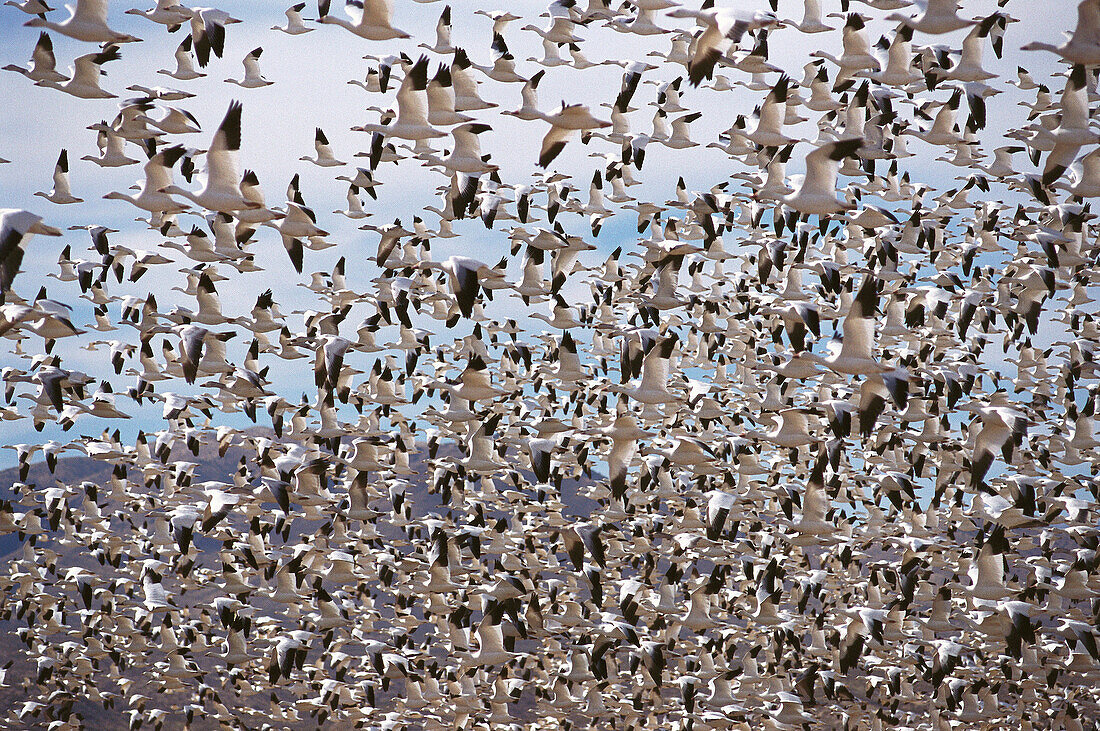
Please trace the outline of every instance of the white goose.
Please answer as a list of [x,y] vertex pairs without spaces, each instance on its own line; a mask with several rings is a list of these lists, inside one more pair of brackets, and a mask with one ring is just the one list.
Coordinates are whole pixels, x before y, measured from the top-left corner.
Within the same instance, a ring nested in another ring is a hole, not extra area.
[[678,340],[675,336],[667,336],[654,343],[642,359],[639,380],[635,387],[614,385],[612,390],[622,393],[639,402],[648,405],[658,405],[680,401],[678,396],[668,390],[670,371],[670,360]]
[[193,40],[188,34],[176,49],[174,56],[176,63],[176,68],[173,72],[166,69],[160,69],[156,72],[180,80],[190,80],[207,76],[204,72],[195,69],[192,54]]
[[315,130],[315,157],[303,156],[298,159],[309,162],[321,167],[336,167],[343,166],[345,162],[336,159],[330,145],[329,141],[321,128],[317,127]]
[[158,191],[172,195],[181,195],[201,207],[211,211],[226,213],[261,207],[256,202],[245,199],[241,191],[238,159],[241,141],[241,126],[242,106],[240,102],[230,102],[228,110],[215,134],[207,155],[207,183],[197,194],[175,185],[169,185]]
[[4,298],[5,294],[9,291],[24,256],[26,245],[34,234],[53,236],[61,236],[61,231],[42,222],[42,217],[22,209],[0,209],[0,303]]
[[806,175],[797,182],[795,191],[780,199],[787,205],[803,214],[816,214],[820,216],[826,216],[853,209],[851,205],[837,199],[836,193],[837,179],[842,161],[855,155],[864,143],[861,138],[849,138],[828,143],[819,147],[806,156]]
[[452,256],[443,262],[427,261],[420,262],[420,268],[437,269],[446,272],[449,285],[462,316],[469,319],[473,314],[473,309],[483,281],[497,280],[503,282],[504,274],[480,261],[469,257],[459,256]]
[[218,58],[222,57],[224,46],[226,26],[243,22],[221,9],[206,7],[195,8],[183,8],[189,17],[191,36],[194,48],[200,67],[204,67],[209,63],[211,51]]
[[566,105],[563,101],[561,110],[553,115],[542,114],[538,117],[550,123],[552,127],[543,140],[539,154],[538,165],[545,168],[560,154],[570,136],[576,131],[610,127],[610,122],[600,120],[594,117],[587,106],[580,104]]
[[103,122],[98,125],[92,125],[90,129],[94,128],[98,129],[97,146],[100,152],[100,156],[86,155],[80,159],[93,162],[102,167],[119,167],[138,163],[139,160],[126,156],[125,139]]
[[33,51],[30,63],[27,67],[10,64],[3,67],[3,70],[18,72],[34,82],[48,80],[59,82],[67,81],[69,77],[57,71],[52,41],[49,35],[43,31],[40,35]]
[[[446,133],[435,128],[428,122],[428,108],[426,91],[428,59],[424,55],[407,72],[397,93],[397,117],[388,124],[371,124],[353,127],[352,131],[364,131],[414,141],[443,137]],[[384,122],[388,115],[383,118]]]
[[124,14],[141,16],[152,22],[167,26],[169,32],[173,32],[189,20],[189,16],[176,0],[156,0],[154,7],[149,10],[143,10],[136,8],[127,9]]
[[272,26],[270,30],[277,30],[289,35],[299,35],[311,32],[315,29],[306,26],[301,15],[302,10],[305,8],[306,2],[301,2],[292,6],[285,11],[285,15],[287,19],[286,27]]
[[[174,146],[153,153],[143,168],[145,177],[136,196],[113,191],[104,195],[104,199],[124,200],[143,210],[159,215],[177,213],[187,210],[191,207],[175,201],[164,189],[172,184],[171,169],[179,159],[183,157],[186,151],[182,146]],[[152,151],[156,148],[151,142],[147,149]]]
[[1058,46],[1043,41],[1034,41],[1022,46],[1021,50],[1029,51],[1040,50],[1052,52],[1070,63],[1093,66],[1100,63],[1100,6],[1093,0],[1083,0],[1078,4],[1077,25],[1067,40]]
[[802,33],[813,34],[833,30],[832,26],[825,24],[822,20],[822,13],[820,0],[804,0],[804,12],[802,21],[798,24],[790,23]]
[[100,99],[117,98],[117,96],[102,89],[99,84],[99,78],[103,74],[102,65],[121,58],[119,47],[113,44],[108,44],[100,51],[79,56],[75,59],[71,79],[64,83],[60,83],[52,78],[45,78],[37,81],[35,85],[57,89],[73,96],[86,99]]
[[225,82],[235,84],[244,88],[258,88],[269,86],[274,83],[263,77],[260,71],[258,61],[263,51],[262,47],[257,47],[251,51],[243,58],[242,63],[244,67],[245,73],[244,77],[239,80],[231,78],[226,79]]
[[456,50],[452,43],[451,36],[452,27],[451,24],[451,6],[446,4],[436,24],[436,40],[434,45],[430,46],[425,43],[419,44],[419,47],[441,54],[448,54],[452,53]]
[[409,34],[402,30],[395,28],[392,24],[393,0],[346,0],[344,9],[350,20],[330,15],[331,0],[320,0],[318,7],[320,23],[338,25],[365,39],[382,41],[391,39],[410,38]]
[[77,40],[94,43],[107,43],[112,44],[141,41],[140,38],[112,30],[107,24],[108,0],[77,0],[75,7],[70,6],[71,15],[67,20],[58,23],[42,18],[34,18],[26,22],[26,26],[47,28]]
[[668,12],[668,17],[677,18],[691,18],[704,28],[702,35],[696,40],[694,55],[688,65],[689,79],[693,86],[698,86],[703,79],[712,79],[715,64],[733,45],[737,44],[748,30],[770,26],[778,22],[776,16],[769,12],[749,12],[738,9],[710,7],[699,11],[678,7]]
[[859,71],[879,70],[879,62],[871,52],[866,30],[866,24],[863,16],[854,12],[848,15],[842,36],[842,55],[838,58],[826,51],[821,50],[812,52],[810,56],[825,58],[835,63],[839,68],[836,83],[838,84],[850,78]]
[[453,149],[447,157],[437,162],[452,172],[475,174],[496,170],[498,166],[488,163],[483,159],[479,139],[479,135],[492,129],[488,124],[469,122],[456,127],[451,131],[455,144]]
[[973,25],[976,21],[963,19],[957,16],[958,8],[958,0],[917,0],[914,4],[923,11],[918,15],[910,17],[900,13],[894,13],[886,16],[885,20],[901,22],[917,31],[929,34],[946,34]]
[[838,373],[850,375],[878,375],[895,370],[892,366],[888,366],[875,359],[872,351],[874,346],[875,313],[878,293],[878,279],[870,274],[866,274],[843,321],[839,347],[831,343],[832,353],[826,358],[810,352],[804,355],[811,360],[821,364]]
[[48,193],[40,191],[34,193],[34,195],[42,197],[53,203],[63,205],[83,202],[83,199],[73,196],[70,189],[69,178],[69,166],[67,150],[62,149],[57,160],[53,174],[53,189]]
[[436,74],[429,82],[426,90],[428,105],[428,122],[434,126],[445,126],[475,121],[474,118],[456,111],[454,88],[449,66],[441,64]]

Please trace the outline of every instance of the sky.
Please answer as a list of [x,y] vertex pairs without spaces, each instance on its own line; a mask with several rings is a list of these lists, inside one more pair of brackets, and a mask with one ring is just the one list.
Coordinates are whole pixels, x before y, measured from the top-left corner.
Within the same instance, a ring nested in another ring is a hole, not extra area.
[[[330,271],[340,255],[347,258],[350,286],[365,293],[379,270],[365,261],[374,254],[378,236],[331,212],[345,207],[346,184],[333,179],[366,162],[354,155],[369,148],[369,136],[349,128],[378,121],[377,110],[394,104],[394,90],[376,95],[349,84],[378,62],[363,56],[380,53],[428,54],[435,65],[451,59],[417,46],[434,42],[436,21],[445,3],[396,2],[394,24],[414,36],[406,41],[379,43],[358,38],[338,27],[324,26],[298,37],[268,29],[284,22],[283,6],[266,2],[220,2],[217,6],[246,22],[228,27],[223,58],[212,60],[203,79],[179,82],[156,71],[174,68],[173,53],[187,30],[169,34],[164,27],[123,11],[153,5],[112,0],[108,14],[111,27],[144,39],[122,47],[122,60],[107,64],[102,85],[121,99],[83,100],[32,83],[17,73],[0,72],[0,156],[12,162],[0,166],[0,207],[27,208],[57,227],[104,225],[117,229],[110,242],[153,251],[165,239],[134,220],[136,209],[124,202],[102,199],[108,191],[123,191],[141,177],[140,165],[105,170],[79,158],[96,153],[96,134],[87,125],[113,119],[129,85],[168,86],[197,94],[177,104],[198,118],[203,131],[172,140],[204,150],[231,100],[244,102],[241,167],[256,171],[269,204],[282,204],[290,177],[300,173],[302,194],[337,247],[306,254],[306,271]],[[579,30],[589,61],[609,63],[581,71],[566,66],[547,69],[538,91],[541,110],[551,111],[562,103],[585,103],[606,119],[623,74],[621,64],[669,48],[666,37],[630,35],[594,25]],[[521,85],[484,81],[483,97],[500,106],[475,115],[493,128],[480,139],[505,183],[526,183],[534,173],[545,122],[522,122],[499,113],[519,106]],[[260,292],[271,287],[289,321],[300,330],[302,318],[289,313],[318,306],[290,265],[276,232],[262,229],[252,249],[265,272],[238,276],[218,287],[224,313],[246,315]],[[650,144],[634,195],[641,199],[674,199],[676,180],[682,176],[691,190],[704,190],[727,180],[733,172],[725,155],[702,145],[681,151]],[[375,225],[399,219],[408,227],[426,205],[438,205],[437,188],[448,180],[437,172],[407,161],[379,169],[379,201],[364,200]],[[1043,4],[1044,22],[1017,22],[1008,27],[1003,60],[986,53],[985,67],[1006,79],[1014,76],[1017,65],[1026,66],[1038,79],[1060,72],[1052,54],[1020,52],[1018,47],[1031,40],[1055,41],[1075,23],[1076,3],[1063,0]],[[90,321],[90,306],[76,301],[76,286],[49,278],[62,247],[70,243],[75,256],[91,257],[87,232],[67,230],[61,239],[34,238],[15,289],[26,297],[45,284],[51,297],[73,303]],[[692,139],[707,143],[762,101],[765,91],[742,89],[729,93],[685,86],[684,106],[704,113],[692,126]],[[477,63],[490,63],[491,21],[473,10],[503,6],[526,18],[544,12],[545,2],[487,3],[452,1],[453,39]],[[509,251],[508,222],[500,222],[489,232],[476,220],[456,223],[457,238],[432,242],[436,260],[463,253],[493,264]],[[584,201],[593,172],[605,164],[591,155],[619,155],[618,145],[596,139],[586,146],[573,140],[550,170],[568,175]],[[811,38],[788,29],[773,32],[770,62],[801,81],[808,43],[822,43],[824,51],[839,52],[839,32]],[[174,267],[163,267],[133,284],[110,283],[111,295],[155,293],[162,309],[194,305],[194,298],[172,289],[185,283]],[[1019,105],[1035,96],[1009,88],[989,101],[989,128],[981,135],[985,149],[992,150],[1005,130],[1026,124],[1027,109]],[[1,63],[25,64],[40,31],[22,24],[30,17],[11,7],[0,7]],[[966,171],[934,159],[942,151],[912,139],[905,170],[943,190]],[[115,337],[93,332],[59,345],[67,367],[110,377],[117,387],[130,381],[102,369],[105,350],[84,350],[90,343]],[[598,265],[613,248],[633,240],[635,215],[629,210],[607,223],[598,238],[574,221],[571,229],[599,247],[583,260]],[[61,148],[69,149],[73,193],[85,199],[83,204],[59,207],[32,194],[50,189],[53,164]],[[4,443],[86,435],[123,425],[88,418],[64,437],[51,427],[36,435],[25,420],[0,424]],[[630,117],[632,130],[650,130],[654,86],[683,72],[684,68],[665,64],[647,72]],[[504,32],[520,73],[528,77],[543,67],[528,59],[542,55],[540,38],[519,21]],[[271,376],[289,401],[312,389],[312,370],[281,364]],[[259,67],[272,86],[246,90],[224,81],[242,76],[241,58],[258,46],[264,48]],[[323,128],[338,159],[352,163],[342,170],[319,168],[298,158],[313,154],[314,128]],[[51,32],[60,71],[95,47]],[[525,327],[550,330],[524,315],[518,300],[502,298],[492,305],[494,317],[522,317]],[[159,405],[137,408],[128,400],[123,407],[135,415],[127,430],[155,423]],[[802,2],[779,0],[779,18],[801,20]],[[997,9],[994,2],[965,2],[962,12],[976,18]],[[915,43],[937,42],[958,48],[963,32],[932,38],[918,34]],[[799,172],[809,141],[797,146],[787,174]],[[239,336],[230,345],[230,361],[239,360],[249,342]],[[878,19],[869,25],[872,42],[895,25]],[[565,292],[573,303],[589,299],[586,285]],[[807,123],[792,129],[811,141],[817,130]],[[509,264],[509,279],[519,279],[521,256]],[[16,364],[7,347],[0,347],[0,365]],[[664,27],[690,27],[687,21],[659,18]],[[14,463],[14,453],[0,451],[0,466]],[[825,12],[839,11],[839,1],[824,0]],[[347,318],[353,328],[366,312],[365,308]],[[363,357],[354,365],[366,371],[374,357]],[[315,5],[305,9],[305,18],[317,18]],[[184,215],[180,225],[204,222]],[[764,2],[738,4],[766,9]],[[34,338],[25,347],[42,347]],[[50,15],[63,20],[64,9]]]

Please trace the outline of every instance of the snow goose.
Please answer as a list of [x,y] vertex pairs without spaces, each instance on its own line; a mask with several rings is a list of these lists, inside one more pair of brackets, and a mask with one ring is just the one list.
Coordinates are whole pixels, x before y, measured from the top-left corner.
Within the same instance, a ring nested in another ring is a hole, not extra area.
[[503,34],[508,24],[522,18],[507,11],[488,11],[481,9],[474,11],[474,15],[481,15],[488,18],[493,21],[493,34]]
[[179,45],[176,50],[174,56],[176,63],[176,68],[173,72],[166,69],[159,69],[157,72],[179,80],[190,80],[206,76],[206,74],[195,69],[192,55],[193,41],[189,34]]
[[819,62],[807,64],[807,72],[814,74],[808,84],[810,88],[810,98],[803,102],[804,106],[812,111],[825,112],[834,111],[844,107],[840,102],[833,98],[829,84],[828,70]]
[[571,2],[556,0],[549,5],[548,11],[549,25],[544,29],[532,24],[524,25],[521,30],[535,32],[545,40],[558,44],[577,44],[583,41],[573,33],[576,23],[570,11]]
[[34,82],[48,80],[58,82],[68,81],[68,77],[56,70],[56,61],[51,38],[44,30],[35,45],[29,65],[25,67],[10,64],[3,67],[3,70],[18,72]]
[[272,26],[270,30],[277,30],[289,35],[299,35],[311,32],[315,29],[306,26],[301,15],[302,10],[305,8],[306,2],[301,2],[290,7],[284,12],[288,22],[285,27],[276,26]]
[[640,362],[634,372],[640,375],[637,386],[613,385],[611,390],[625,395],[636,401],[648,405],[655,405],[678,402],[679,398],[668,390],[671,358],[678,340],[678,336],[670,335],[662,338],[651,340],[646,353],[639,353]]
[[428,106],[428,122],[434,126],[446,126],[474,121],[473,117],[457,112],[455,106],[455,94],[450,69],[447,65],[441,64],[435,76],[428,82],[426,90]]
[[781,147],[790,143],[792,139],[781,133],[785,120],[784,110],[788,99],[788,91],[791,80],[786,74],[782,74],[772,87],[763,103],[754,113],[757,119],[757,125],[752,131],[745,135],[748,139],[757,144],[765,147]]
[[43,86],[56,89],[80,98],[91,99],[100,99],[117,98],[117,96],[102,89],[99,84],[99,77],[103,74],[102,65],[121,58],[119,47],[113,44],[108,44],[100,51],[83,55],[76,58],[73,67],[72,78],[63,84],[50,78],[45,78],[36,82],[36,86]]
[[562,58],[559,50],[559,46],[551,41],[543,39],[542,44],[544,50],[542,58],[536,57],[529,57],[527,61],[549,68],[560,66],[568,65],[569,62]]
[[994,460],[996,453],[1000,451],[1006,462],[1011,464],[1014,450],[1020,446],[1027,433],[1027,418],[1025,414],[1009,405],[996,405],[966,404],[959,408],[975,413],[980,419],[981,427],[973,430],[973,450],[969,465],[971,487],[975,488],[984,485],[984,479]]
[[656,22],[657,9],[638,7],[636,13],[632,16],[621,15],[613,18],[604,26],[620,32],[644,36],[653,36],[667,33],[668,29],[659,26]]
[[336,159],[334,155],[329,142],[321,127],[315,128],[315,140],[314,144],[316,153],[315,157],[303,156],[298,159],[309,162],[321,167],[338,167],[344,165],[344,162]]
[[143,10],[136,8],[127,9],[124,14],[141,16],[152,22],[167,26],[169,33],[174,32],[189,20],[189,16],[176,0],[156,0],[155,6],[149,10]]
[[5,0],[4,5],[11,6],[27,14],[43,16],[48,12],[55,10],[41,0],[23,0],[20,3],[15,0]]
[[515,58],[510,52],[502,35],[495,35],[491,45],[491,58],[493,62],[491,66],[474,65],[472,66],[483,73],[489,78],[500,83],[523,83],[527,80],[517,73],[515,67]]
[[576,131],[610,127],[610,122],[600,120],[594,117],[587,106],[580,104],[566,105],[563,101],[561,110],[553,114],[539,114],[539,118],[550,123],[552,127],[543,140],[539,154],[538,165],[545,168],[560,154],[570,136]]
[[875,315],[878,292],[878,280],[873,274],[866,274],[844,318],[838,343],[830,344],[831,353],[827,358],[808,352],[806,357],[829,368],[835,372],[850,375],[880,375],[894,370],[893,366],[888,366],[875,359],[873,353],[874,341]]
[[432,164],[439,164],[445,167],[448,171],[472,174],[477,174],[496,170],[498,166],[488,163],[483,159],[479,139],[479,135],[492,129],[488,124],[469,122],[452,129],[451,133],[454,139],[455,144],[453,149],[449,155],[441,160],[433,157],[429,159]]
[[[1084,198],[1088,198],[1100,195],[1100,148],[1097,148],[1077,160],[1071,169],[1074,175],[1074,183],[1065,187],[1071,194]],[[1023,148],[1018,148],[1021,152]]]
[[239,80],[231,78],[225,80],[225,82],[235,84],[244,88],[258,88],[268,86],[273,83],[262,76],[260,72],[258,61],[263,51],[262,47],[257,47],[251,51],[243,58],[242,62],[245,72],[243,79]]
[[25,26],[47,28],[80,41],[112,44],[141,41],[140,38],[112,30],[107,24],[108,0],[77,0],[74,8],[70,6],[71,16],[60,24],[41,17],[26,21]]
[[34,195],[42,197],[55,204],[71,204],[83,202],[83,199],[73,196],[70,189],[69,178],[69,166],[67,150],[62,148],[56,163],[53,174],[53,189],[48,193],[41,191],[35,192]]
[[186,110],[174,107],[169,107],[162,118],[150,120],[150,124],[166,134],[189,134],[201,131],[198,120],[191,113]]
[[362,202],[359,196],[359,187],[354,184],[350,184],[346,195],[348,207],[346,210],[336,210],[332,212],[338,215],[342,215],[350,219],[356,220],[369,217],[371,214],[363,209]]
[[[947,101],[941,104],[931,126],[927,131],[907,129],[903,133],[918,138],[931,145],[950,146],[957,145],[963,141],[957,129],[956,120],[964,90],[957,87]],[[923,118],[927,119],[929,115],[925,114]]]
[[[698,144],[690,139],[689,127],[690,123],[696,121],[702,116],[702,112],[692,112],[680,116],[672,121],[671,126],[671,133],[667,140],[662,140],[661,144],[674,149],[680,149],[697,146]],[[642,165],[638,164],[639,170]]]
[[42,223],[42,217],[25,210],[17,209],[0,209],[0,302],[2,302],[6,294],[10,289],[25,253],[25,246],[34,234],[53,236],[61,236],[60,230]]
[[455,97],[455,109],[460,112],[492,108],[498,105],[493,102],[488,102],[480,97],[478,89],[478,81],[471,71],[473,64],[464,50],[460,48],[455,51],[450,71]]
[[1046,42],[1038,41],[1030,42],[1021,47],[1021,50],[1030,51],[1040,50],[1054,53],[1069,63],[1093,66],[1100,63],[1100,5],[1094,0],[1083,0],[1078,4],[1077,21],[1076,27],[1067,40],[1058,46]]
[[214,136],[207,154],[207,179],[205,187],[196,194],[175,185],[169,185],[158,191],[171,195],[181,195],[207,210],[226,213],[261,207],[256,202],[245,199],[240,189],[240,179],[238,160],[241,141],[241,126],[242,106],[240,102],[230,102],[227,112]]
[[[484,280],[497,279],[503,280],[503,273],[474,258],[459,256],[452,256],[443,262],[427,261],[420,262],[419,267],[429,269],[438,269],[446,273],[450,288],[462,317],[472,318],[473,309]],[[458,319],[458,314],[448,321],[448,326],[452,326]]]
[[225,11],[215,8],[201,7],[185,9],[189,15],[191,35],[196,56],[200,67],[205,67],[209,62],[211,51],[218,58],[222,57],[224,49],[226,26],[242,22]]
[[451,22],[451,5],[446,5],[437,21],[435,29],[436,35],[436,40],[434,45],[430,46],[425,43],[418,44],[420,47],[433,52],[441,54],[451,54],[456,50],[452,43],[451,38],[452,29]]
[[319,0],[318,7],[319,17],[318,22],[325,24],[332,24],[340,26],[365,39],[381,41],[395,39],[410,38],[409,34],[402,30],[395,28],[392,24],[393,0],[346,0],[344,9],[350,20],[330,15],[331,0]]
[[303,239],[310,240],[310,249],[329,248],[321,238],[328,235],[328,232],[318,227],[315,214],[309,207],[288,200],[285,213],[276,224],[273,220],[266,220],[261,224],[273,228],[279,231],[284,246],[297,273],[302,274],[304,244]]
[[[837,179],[841,163],[844,159],[855,156],[863,144],[863,140],[859,138],[849,138],[828,143],[817,148],[806,156],[806,175],[798,182],[796,190],[780,199],[787,205],[803,214],[816,214],[820,216],[826,216],[853,209],[852,205],[838,200],[836,196]],[[792,176],[793,181],[798,176]]]
[[688,66],[689,79],[692,86],[697,86],[705,79],[713,79],[713,70],[718,60],[728,52],[732,46],[739,43],[744,34],[750,30],[775,25],[778,21],[773,12],[749,12],[738,9],[711,7],[699,10],[677,7],[667,13],[668,17],[677,18],[692,18],[705,29],[696,42],[694,54]]
[[900,22],[920,32],[937,35],[951,32],[974,25],[976,21],[963,19],[958,16],[958,0],[917,0],[915,6],[923,12],[916,16],[908,16],[901,13],[893,13],[886,16],[885,20]]
[[103,122],[97,125],[92,125],[89,129],[98,129],[97,143],[100,153],[98,157],[90,155],[81,156],[81,159],[93,162],[102,167],[116,167],[137,164],[139,160],[126,156],[125,144],[126,140]]
[[352,130],[379,133],[386,136],[415,141],[445,136],[445,132],[437,129],[429,123],[427,97],[426,93],[428,58],[423,55],[407,72],[397,93],[397,118],[386,124],[387,114],[383,118],[383,124],[371,124],[353,127]]
[[871,52],[870,44],[867,38],[865,17],[856,12],[848,14],[842,36],[842,55],[838,58],[824,50],[814,51],[810,55],[814,57],[826,58],[834,63],[840,68],[835,84],[839,85],[861,71],[877,71],[880,67],[878,60]]
[[981,82],[997,77],[994,73],[987,71],[982,64],[982,60],[984,44],[994,24],[999,21],[1000,16],[993,14],[976,24],[963,40],[960,58],[942,76],[947,79],[964,82]]
[[814,34],[833,30],[832,26],[825,24],[822,20],[822,13],[820,0],[804,0],[804,7],[803,18],[801,22],[797,24],[787,20],[787,23],[801,32],[809,34]]
[[1042,177],[1042,186],[1048,186],[1057,181],[1076,158],[1081,146],[1094,143],[1100,140],[1100,135],[1092,127],[1088,99],[1086,70],[1083,65],[1077,64],[1072,68],[1060,101],[1060,111],[1058,125],[1051,133],[1054,144],[1046,160]]

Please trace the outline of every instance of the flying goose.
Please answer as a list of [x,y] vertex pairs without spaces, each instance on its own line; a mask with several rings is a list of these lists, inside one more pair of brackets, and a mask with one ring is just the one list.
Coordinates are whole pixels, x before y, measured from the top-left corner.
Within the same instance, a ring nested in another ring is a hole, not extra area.
[[66,149],[62,149],[56,162],[53,174],[53,188],[49,193],[38,191],[33,194],[39,196],[53,203],[62,205],[80,203],[83,199],[73,196],[70,189],[68,153]]
[[1033,41],[1022,46],[1020,50],[1031,51],[1040,50],[1054,53],[1069,63],[1089,66],[1100,63],[1100,8],[1094,0],[1082,0],[1077,7],[1077,22],[1075,28],[1064,42],[1058,46],[1042,41]]
[[141,185],[137,196],[113,191],[103,195],[107,199],[125,200],[142,209],[154,214],[160,215],[180,212],[189,209],[188,205],[175,202],[164,189],[172,184],[171,169],[186,153],[186,149],[179,145],[157,151],[155,141],[150,141],[145,145],[149,158],[143,168],[145,177]]
[[0,209],[0,302],[6,297],[18,272],[25,253],[25,246],[33,235],[61,236],[61,231],[42,222],[42,217],[22,209]]
[[233,101],[215,134],[207,154],[207,179],[204,188],[196,194],[173,184],[161,188],[158,192],[174,195],[181,195],[201,207],[211,211],[227,213],[261,207],[258,203],[245,199],[240,189],[240,179],[238,158],[241,142],[241,117],[243,108],[240,102]]
[[433,52],[441,54],[451,54],[456,50],[452,43],[451,6],[446,4],[435,26],[436,37],[435,44],[430,46],[425,43],[418,44],[420,47]]
[[900,22],[920,32],[931,34],[946,34],[972,25],[976,22],[958,17],[958,0],[921,0],[914,4],[922,11],[919,15],[911,17],[900,13],[894,13],[886,16],[884,20]]
[[694,54],[688,66],[689,80],[692,86],[697,86],[705,79],[712,79],[714,67],[718,60],[740,41],[746,32],[775,25],[778,21],[772,12],[750,12],[737,9],[707,7],[701,10],[693,10],[677,7],[667,12],[668,17],[677,18],[692,18],[705,29],[696,42]]
[[119,47],[114,44],[106,44],[101,51],[78,56],[74,61],[71,79],[62,83],[51,77],[36,81],[36,85],[57,89],[73,96],[85,99],[100,99],[117,98],[117,96],[102,89],[99,84],[99,77],[104,73],[101,68],[104,64],[121,59]]
[[803,214],[816,214],[820,216],[826,216],[853,209],[852,205],[837,200],[836,195],[837,178],[842,161],[857,154],[858,150],[863,146],[863,140],[858,138],[851,138],[834,141],[821,146],[806,155],[806,175],[799,180],[794,177],[798,188],[781,199],[783,203]]
[[244,57],[242,62],[245,70],[245,74],[242,80],[232,79],[225,79],[226,83],[232,83],[245,88],[258,88],[271,85],[273,83],[262,76],[259,69],[259,59],[263,51],[262,47],[257,47],[251,51]]
[[578,104],[566,105],[563,101],[561,111],[550,115],[543,113],[539,114],[539,118],[550,123],[551,128],[543,140],[539,155],[538,166],[545,168],[559,155],[572,133],[579,130],[583,131],[609,127],[611,123],[595,118],[586,105]]
[[201,68],[207,66],[209,62],[211,51],[217,59],[222,57],[224,49],[226,26],[242,22],[225,11],[217,8],[201,7],[184,9],[189,16],[191,37],[196,57]]
[[350,20],[330,15],[331,0],[318,0],[319,23],[340,25],[358,36],[368,40],[383,41],[393,39],[410,38],[409,34],[392,26],[393,0],[346,0],[344,9]]
[[336,159],[327,138],[321,127],[315,128],[315,139],[314,143],[316,154],[314,158],[303,156],[299,160],[311,162],[316,165],[322,167],[336,167],[344,165],[345,163]]
[[[503,274],[476,259],[462,256],[452,256],[442,262],[423,261],[418,264],[421,268],[438,269],[446,273],[449,286],[462,317],[468,318],[472,317],[474,304],[483,285],[493,279],[503,279]],[[451,326],[459,319],[457,315],[447,322]]]
[[56,61],[52,41],[49,35],[43,31],[40,35],[33,50],[30,64],[26,67],[11,64],[4,66],[3,70],[13,71],[19,73],[36,82],[46,80],[58,82],[68,81],[68,78],[56,70]]
[[167,26],[169,32],[174,32],[189,20],[189,16],[182,7],[174,0],[157,0],[153,8],[149,10],[142,10],[138,8],[131,8],[125,11],[126,14],[141,16],[152,22]]
[[285,27],[277,26],[272,26],[270,30],[276,30],[289,35],[301,35],[312,31],[315,29],[306,26],[301,14],[306,5],[305,1],[291,6],[284,12],[287,19]]
[[108,0],[77,0],[75,7],[67,6],[70,10],[70,17],[59,24],[41,17],[33,18],[25,23],[26,26],[47,28],[80,41],[104,44],[114,44],[141,41],[137,37],[115,31],[108,27],[107,22]]
[[461,124],[474,121],[470,116],[457,112],[455,108],[455,95],[449,66],[441,64],[435,76],[429,81],[426,89],[428,104],[428,122],[434,126],[446,126],[454,124]]
[[407,72],[397,93],[397,119],[391,119],[389,115],[383,116],[383,124],[371,124],[353,127],[352,131],[363,131],[415,141],[445,136],[446,133],[435,128],[428,121],[427,77],[428,57],[422,56]]
[[174,55],[176,63],[176,68],[173,72],[166,69],[159,69],[158,72],[179,80],[190,80],[203,77],[206,74],[195,69],[192,54],[193,42],[192,38],[189,34],[181,42],[177,48]]

